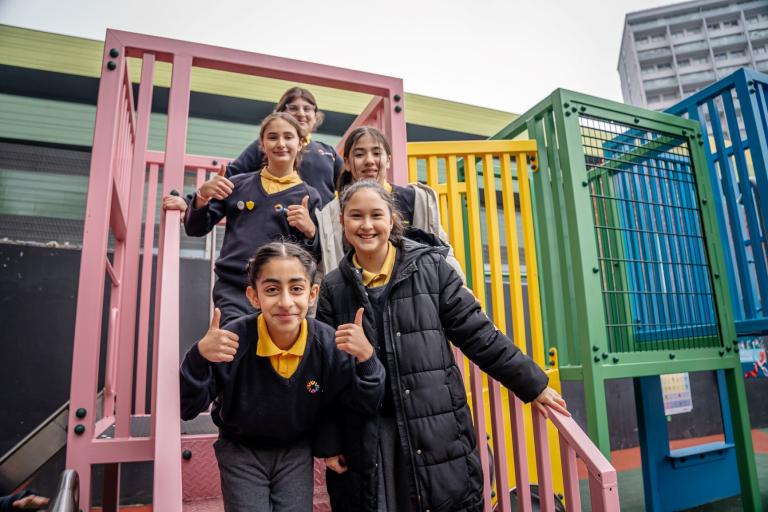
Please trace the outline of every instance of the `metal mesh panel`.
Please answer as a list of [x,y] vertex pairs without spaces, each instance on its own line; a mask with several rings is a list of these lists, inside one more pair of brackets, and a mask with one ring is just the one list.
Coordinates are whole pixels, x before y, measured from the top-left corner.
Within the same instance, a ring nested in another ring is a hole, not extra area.
[[607,334],[610,351],[627,352],[709,347],[720,345],[718,322],[699,209],[695,175],[686,138],[624,125],[614,121],[581,116],[579,122],[592,208],[598,254]]

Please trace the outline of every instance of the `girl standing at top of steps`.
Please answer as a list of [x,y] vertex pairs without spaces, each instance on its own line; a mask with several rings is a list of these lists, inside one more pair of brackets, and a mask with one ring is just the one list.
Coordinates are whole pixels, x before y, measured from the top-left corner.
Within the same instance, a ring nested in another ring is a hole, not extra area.
[[[375,414],[383,397],[384,371],[361,327],[362,310],[353,321],[337,330],[305,316],[317,297],[318,285],[313,284],[316,264],[312,256],[298,245],[275,241],[260,248],[248,264],[247,300],[261,313],[239,317],[223,329],[220,325],[220,311],[216,308],[209,330],[187,353],[181,367],[181,418],[187,420],[193,418],[213,404],[211,415],[220,432],[214,447],[220,471],[224,503],[226,512],[266,511],[285,512],[310,512],[312,508],[313,482],[313,459],[310,445],[320,413],[336,400],[366,416]],[[318,444],[317,451],[328,451]]]
[[[275,107],[275,112],[284,112],[289,114],[297,120],[306,133],[302,140],[303,148],[303,156],[299,171],[302,179],[317,190],[320,195],[322,205],[326,204],[335,197],[335,184],[343,168],[342,160],[333,147],[325,143],[312,139],[311,135],[322,123],[324,119],[324,113],[319,110],[314,95],[306,89],[299,87],[291,87],[282,96]],[[258,170],[263,166],[263,151],[261,143],[258,139],[253,142],[233,161],[227,167],[227,177]]]
[[[215,187],[198,188],[185,213],[184,223],[187,236],[203,236],[210,232],[222,218],[226,218],[226,228],[220,254],[215,265],[217,279],[212,291],[214,305],[220,309],[222,326],[240,316],[255,312],[244,294],[247,286],[246,266],[248,259],[260,246],[275,240],[288,240],[298,243],[319,257],[319,243],[314,216],[315,211],[320,205],[320,197],[317,191],[302,180],[297,171],[301,160],[301,141],[307,132],[290,114],[274,112],[261,122],[260,143],[265,155],[265,163],[259,171],[233,176],[231,180],[219,175],[214,176]],[[164,208],[184,209],[183,200],[164,198]]]
[[[424,233],[440,238],[450,248],[446,256],[449,263],[457,272],[463,281],[465,280],[462,270],[454,255],[441,224],[437,196],[431,188],[419,182],[402,186],[390,184],[386,179],[391,165],[391,145],[383,133],[374,127],[364,126],[352,131],[345,141],[343,152],[345,169],[338,178],[336,187],[339,194],[350,184],[363,179],[377,180],[392,196],[406,228],[414,227],[423,232],[418,235],[423,238]],[[325,274],[336,268],[345,251],[342,229],[338,221],[340,213],[338,197],[323,207],[317,214],[323,269]]]

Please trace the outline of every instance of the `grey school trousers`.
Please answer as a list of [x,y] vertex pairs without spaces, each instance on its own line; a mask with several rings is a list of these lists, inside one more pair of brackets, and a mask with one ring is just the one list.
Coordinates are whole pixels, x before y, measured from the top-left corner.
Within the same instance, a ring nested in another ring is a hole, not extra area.
[[313,504],[313,459],[308,441],[303,441],[287,448],[261,449],[253,449],[231,440],[220,438],[213,444],[220,471],[222,492],[225,512],[311,512]]

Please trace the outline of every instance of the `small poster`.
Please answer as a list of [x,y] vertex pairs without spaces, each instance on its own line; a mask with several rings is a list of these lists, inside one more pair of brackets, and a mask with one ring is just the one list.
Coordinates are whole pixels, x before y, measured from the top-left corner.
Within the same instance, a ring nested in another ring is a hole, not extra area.
[[676,414],[690,412],[692,409],[692,397],[688,373],[671,374],[661,375],[661,381],[665,414],[668,416]]

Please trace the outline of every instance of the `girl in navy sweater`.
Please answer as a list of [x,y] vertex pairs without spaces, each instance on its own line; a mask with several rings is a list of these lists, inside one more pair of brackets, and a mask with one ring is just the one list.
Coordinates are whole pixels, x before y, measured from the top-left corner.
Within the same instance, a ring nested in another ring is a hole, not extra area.
[[[362,309],[357,314],[354,322],[339,326],[338,330],[306,317],[309,306],[317,299],[318,285],[313,285],[316,264],[312,256],[299,246],[288,243],[274,242],[260,248],[248,264],[247,300],[262,313],[242,317],[230,323],[225,330],[220,328],[220,311],[216,309],[208,333],[187,352],[181,368],[181,417],[188,421],[213,404],[211,416],[221,433],[214,446],[219,466],[226,512],[261,510],[309,512],[312,508],[313,461],[310,443],[320,414],[337,399],[365,417],[376,413],[383,398],[384,371],[361,327]],[[320,452],[328,450],[320,444],[316,449]]]
[[226,226],[223,243],[215,269],[218,278],[212,292],[214,305],[222,310],[222,325],[237,317],[255,311],[245,297],[247,282],[245,269],[248,259],[260,246],[275,240],[289,240],[298,243],[319,257],[319,249],[314,212],[320,205],[320,197],[317,191],[303,181],[297,172],[300,160],[301,140],[307,133],[292,116],[284,113],[273,113],[261,123],[260,140],[267,162],[259,171],[235,176],[231,180],[219,175],[213,177],[216,187],[198,190],[186,211],[184,221],[186,233],[191,236],[203,236],[210,232],[221,219],[226,217]]
[[[300,177],[318,191],[323,206],[334,198],[336,181],[341,173],[343,166],[342,159],[333,147],[322,142],[311,139],[311,133],[321,125],[325,115],[318,109],[316,100],[310,91],[299,87],[292,87],[285,92],[275,107],[275,112],[284,112],[292,116],[304,130],[305,134],[302,138],[303,156],[299,170]],[[262,143],[258,139],[253,142],[233,161],[226,168],[226,178],[230,179],[234,176],[260,170],[264,164],[264,152]],[[215,176],[200,187],[204,193],[213,193],[216,189],[217,178]]]

